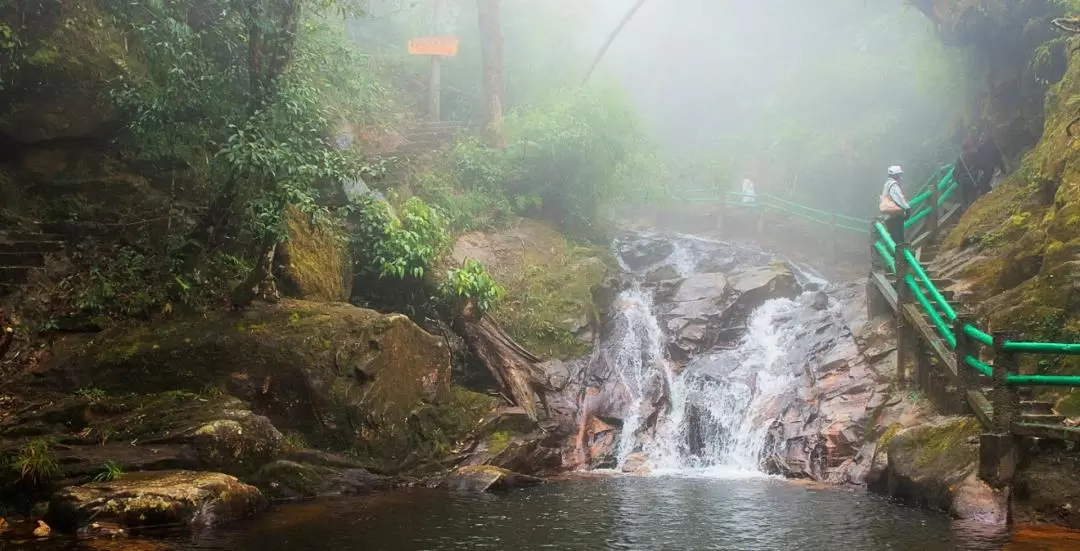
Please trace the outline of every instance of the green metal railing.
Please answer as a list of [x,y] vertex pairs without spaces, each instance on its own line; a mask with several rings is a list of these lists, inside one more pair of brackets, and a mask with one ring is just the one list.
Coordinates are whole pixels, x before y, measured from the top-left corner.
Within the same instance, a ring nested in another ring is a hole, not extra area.
[[[873,226],[879,239],[875,240],[873,247],[890,271],[895,274],[904,273],[903,283],[910,290],[915,301],[930,320],[930,324],[950,350],[955,350],[962,335],[978,345],[993,347],[999,352],[1040,355],[1080,355],[1080,343],[1027,342],[1006,340],[995,345],[993,337],[970,323],[964,323],[958,330],[950,326],[958,320],[958,315],[953,307],[936,287],[910,249],[901,248],[902,255],[898,255],[898,247],[881,222],[875,222]],[[1013,386],[1021,385],[1042,386],[1080,386],[1080,376],[1006,373],[1005,384]],[[992,376],[993,368],[978,358],[978,350],[964,356],[963,363],[986,377]]]
[[845,214],[832,212],[805,205],[771,194],[747,194],[736,192],[718,192],[713,189],[690,189],[680,191],[677,197],[680,201],[693,202],[720,202],[726,207],[751,209],[760,208],[788,214],[817,224],[861,234],[868,234],[869,220]]

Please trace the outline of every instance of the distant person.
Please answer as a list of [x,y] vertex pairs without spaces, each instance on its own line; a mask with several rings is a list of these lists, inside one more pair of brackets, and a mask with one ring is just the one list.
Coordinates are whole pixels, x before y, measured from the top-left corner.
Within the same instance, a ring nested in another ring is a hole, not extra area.
[[979,195],[978,190],[978,166],[976,162],[977,149],[974,138],[970,137],[964,141],[961,154],[954,164],[953,175],[958,185],[962,207],[965,210],[972,205]]
[[991,137],[984,131],[980,136],[974,155],[979,172],[976,187],[980,196],[992,191],[991,183],[995,174],[999,169],[1003,174],[1005,170],[1004,160],[999,148]]
[[879,211],[885,219],[885,226],[896,245],[907,241],[904,235],[905,223],[909,215],[910,206],[904,195],[901,184],[903,177],[903,170],[901,166],[895,165],[887,169],[888,179],[883,188],[879,203]]
[[753,182],[747,178],[742,179],[742,195],[743,193],[742,202],[747,206],[753,206],[756,202],[756,195]]

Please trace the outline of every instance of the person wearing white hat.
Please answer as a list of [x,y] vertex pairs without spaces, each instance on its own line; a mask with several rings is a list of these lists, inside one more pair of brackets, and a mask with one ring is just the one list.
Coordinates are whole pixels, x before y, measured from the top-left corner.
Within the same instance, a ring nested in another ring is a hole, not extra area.
[[898,165],[889,166],[887,171],[888,179],[883,188],[879,203],[879,211],[885,218],[885,225],[894,242],[898,244],[905,242],[904,227],[909,214],[910,206],[905,197],[901,185],[904,170]]

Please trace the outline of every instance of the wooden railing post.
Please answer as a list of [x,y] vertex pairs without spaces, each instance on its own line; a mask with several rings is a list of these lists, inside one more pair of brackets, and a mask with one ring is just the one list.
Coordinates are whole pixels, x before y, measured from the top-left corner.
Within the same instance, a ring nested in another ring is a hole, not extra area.
[[957,318],[952,325],[953,336],[956,340],[956,345],[954,358],[956,363],[957,373],[961,383],[963,392],[979,388],[976,371],[966,363],[966,356],[978,357],[977,343],[967,335],[964,329],[965,325],[970,324],[974,318],[967,312],[958,312]]
[[939,186],[939,182],[931,182],[931,194],[929,199],[931,210],[926,220],[926,226],[928,235],[927,244],[932,244],[937,242],[940,224],[939,214],[941,209],[938,204],[941,195],[941,191]]
[[[897,277],[895,286],[897,294],[897,309],[895,317],[895,321],[897,332],[897,377],[900,388],[908,385],[907,363],[913,359],[911,355],[915,347],[914,339],[917,338],[909,324],[905,319],[905,306],[911,304],[914,299],[910,289],[905,282],[905,276],[912,272],[903,253],[909,249],[908,243],[897,244],[895,260],[897,269]],[[921,374],[915,374],[915,380],[918,381]]]
[[832,243],[831,251],[833,264],[834,263],[838,262],[839,257],[838,248],[838,238],[837,217],[835,213],[830,213],[830,235]]
[[1011,431],[1013,423],[1018,419],[1019,399],[1015,387],[1010,387],[1007,383],[1008,373],[1016,371],[1016,357],[1014,353],[1007,352],[1003,348],[1004,343],[1009,340],[1009,335],[1003,332],[994,332],[993,337],[994,358],[992,367],[994,391],[991,399],[994,410],[994,419],[995,429],[1001,433],[1006,433]]
[[1011,433],[1013,423],[1017,418],[1019,407],[1017,393],[1007,385],[1008,372],[1016,369],[1015,355],[1004,350],[1003,345],[1007,338],[1006,333],[996,332],[993,336],[994,357],[992,370],[994,386],[991,399],[994,412],[993,421],[993,432],[984,432],[980,437],[979,464],[979,477],[992,486],[998,488],[1006,486],[1012,482],[1019,460],[1020,450],[1015,436]]

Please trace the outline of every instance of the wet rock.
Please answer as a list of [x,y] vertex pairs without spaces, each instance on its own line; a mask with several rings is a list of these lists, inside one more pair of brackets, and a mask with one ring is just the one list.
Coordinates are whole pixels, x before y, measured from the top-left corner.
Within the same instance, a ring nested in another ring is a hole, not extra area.
[[533,486],[543,483],[543,479],[536,477],[515,473],[506,469],[492,466],[465,466],[457,469],[442,482],[439,486],[455,491],[479,493],[486,492],[493,492]]
[[648,475],[651,471],[648,466],[648,456],[643,452],[636,452],[629,455],[624,462],[621,470],[624,472],[639,475]]
[[815,294],[814,299],[812,306],[815,310],[824,310],[828,308],[829,304],[829,299],[828,295],[824,292],[819,291]]
[[669,265],[665,265],[652,270],[645,276],[645,284],[654,284],[663,281],[678,279],[680,275],[678,271],[674,266]]
[[617,252],[624,263],[630,270],[636,271],[658,263],[670,256],[674,250],[674,244],[667,238],[651,238],[620,242],[617,246]]
[[767,266],[755,267],[744,269],[729,275],[728,280],[732,294],[736,297],[733,303],[725,309],[723,314],[726,324],[740,323],[754,310],[769,300],[779,298],[795,298],[800,293],[801,289],[790,266],[786,264],[774,264]]
[[331,466],[284,460],[279,460],[264,466],[253,479],[254,483],[265,491],[269,497],[280,499],[293,499],[357,494],[386,489],[396,485],[397,481],[389,477],[377,475],[361,467],[351,467]]
[[[312,445],[337,448],[359,441],[373,458],[395,466],[414,449],[413,442],[431,437],[417,432],[433,430],[433,424],[408,420],[450,398],[450,352],[443,339],[425,332],[401,314],[387,315],[341,303],[316,303],[284,299],[276,304],[259,304],[241,313],[212,313],[205,317],[167,320],[131,329],[104,332],[94,344],[59,354],[52,371],[67,388],[97,388],[110,395],[178,392],[201,393],[209,386],[241,399],[250,411],[269,420],[278,429],[303,434]],[[244,434],[260,420],[238,414],[210,420],[192,436],[207,436],[209,441]],[[261,433],[276,441],[268,428]]]
[[283,436],[267,418],[253,413],[243,401],[227,396],[204,397],[179,391],[147,395],[127,395],[89,400],[76,396],[42,396],[40,402],[33,402],[18,415],[0,424],[0,436],[9,441],[0,445],[0,450],[20,445],[23,438],[43,435],[77,433],[54,446],[53,451],[64,475],[68,477],[93,476],[106,461],[116,462],[129,471],[187,469],[223,471],[236,475],[250,474],[280,454]]
[[126,528],[142,526],[188,524],[218,524],[250,516],[263,508],[267,503],[257,488],[243,483],[231,476],[213,472],[164,471],[125,474],[121,480],[110,482],[98,482],[68,487],[56,493],[50,501],[47,521],[64,531],[73,531],[85,527],[91,522],[111,522]]
[[1003,523],[1007,513],[1007,495],[993,490],[977,479],[978,437],[981,428],[977,419],[966,417],[939,418],[933,422],[901,431],[888,443],[888,465],[883,489],[890,495],[910,503],[951,512],[955,517],[989,523]]

